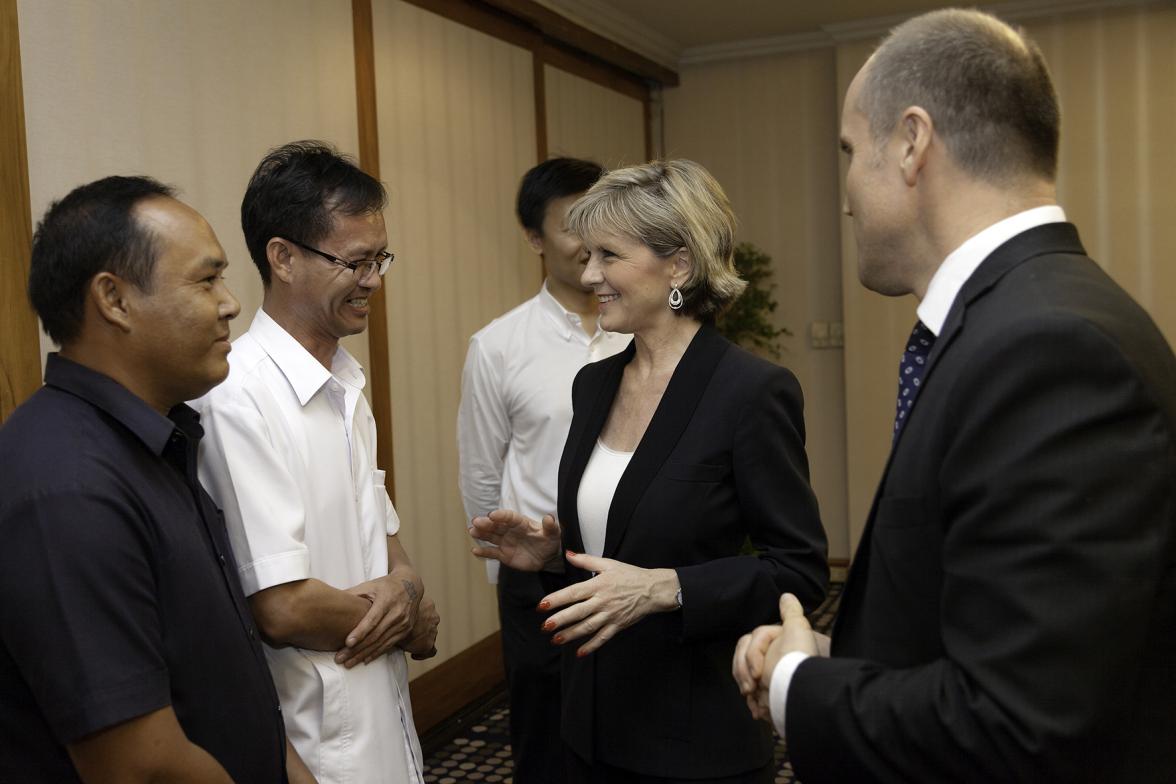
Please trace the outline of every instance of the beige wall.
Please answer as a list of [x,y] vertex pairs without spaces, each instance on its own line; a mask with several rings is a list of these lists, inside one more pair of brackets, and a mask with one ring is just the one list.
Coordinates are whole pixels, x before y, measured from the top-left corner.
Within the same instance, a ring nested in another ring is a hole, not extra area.
[[541,280],[539,268],[514,219],[514,197],[520,175],[536,163],[532,53],[398,0],[378,0],[373,6],[381,174],[390,187],[389,234],[398,256],[386,280],[397,503],[404,525],[402,536],[443,619],[438,658],[411,666],[418,675],[498,629],[496,603],[483,566],[472,558],[457,481],[456,423],[461,371],[470,334],[535,293]]
[[[353,154],[357,144],[351,10],[349,0],[203,0],[109,0],[99,3],[64,0],[19,0],[19,12],[32,215],[38,219],[50,202],[79,184],[112,174],[147,174],[180,188],[181,197],[209,219],[230,259],[228,283],[242,303],[242,315],[233,325],[234,337],[244,331],[261,300],[260,278],[247,253],[239,226],[239,205],[251,172],[268,148],[297,138],[322,138]],[[366,365],[368,355],[366,337],[358,336],[345,344]],[[42,335],[43,351],[53,347]]]
[[[404,538],[443,614],[439,658],[413,667],[416,675],[498,628],[494,603],[481,567],[469,557],[456,481],[454,421],[467,336],[535,291],[541,275],[514,222],[513,199],[518,179],[536,160],[532,54],[397,0],[373,0],[382,174],[390,189],[389,234],[398,258],[386,280],[398,505],[405,521]],[[267,148],[295,138],[321,137],[352,153],[357,147],[351,8],[348,0],[107,0],[102,4],[55,0],[18,0],[33,215],[79,183],[112,173],[147,173],[180,186],[184,198],[209,218],[232,260],[228,281],[244,305],[233,334],[243,331],[262,293],[239,231],[238,206],[250,172]],[[776,262],[777,323],[794,331],[782,361],[795,370],[806,391],[810,459],[834,558],[850,555],[888,448],[895,363],[913,316],[913,301],[878,298],[858,286],[851,226],[838,216],[837,118],[841,93],[873,44],[861,41],[827,49],[682,68],[682,87],[665,91],[666,154],[695,158],[711,169],[730,193],[741,221],[740,238],[761,246]],[[1176,338],[1176,273],[1168,257],[1176,247],[1176,62],[1176,11],[1170,4],[1036,20],[1030,24],[1054,70],[1064,110],[1060,198],[1096,258],[1149,309],[1171,341]],[[545,70],[549,149],[616,165],[645,158],[641,102],[549,66]],[[810,321],[845,321],[845,351],[809,349],[805,336]],[[367,346],[362,335],[347,344],[366,364]]]
[[[897,387],[897,368],[903,345],[916,320],[916,301],[911,297],[887,298],[867,290],[859,284],[857,273],[857,252],[851,219],[841,214],[842,303],[845,332],[845,378],[848,539],[851,553],[855,550],[871,507],[876,486],[885,464],[891,444]],[[872,52],[875,40],[844,44],[836,49],[837,119],[840,123],[841,101],[853,77]],[[837,181],[843,185],[847,161],[840,156]]]
[[641,101],[550,65],[544,65],[548,150],[551,155],[564,155],[594,160],[610,169],[645,162],[644,108]]
[[755,244],[773,258],[775,295],[779,305],[772,318],[776,325],[787,327],[794,336],[783,341],[784,352],[779,361],[797,374],[805,393],[807,437],[812,479],[829,537],[831,558],[847,558],[844,376],[840,349],[810,349],[806,336],[811,321],[837,321],[841,319],[834,60],[832,50],[818,50],[682,68],[680,88],[664,90],[666,156],[693,158],[708,168],[728,192],[739,220],[738,240]]
[[[461,372],[469,337],[488,322],[535,294],[542,279],[541,265],[525,243],[514,214],[514,198],[521,175],[537,162],[532,53],[399,0],[377,0],[373,6],[381,174],[390,187],[389,232],[398,257],[387,279],[388,336],[391,377],[397,506],[405,525],[402,536],[438,605],[443,621],[437,659],[411,665],[412,675],[419,675],[498,629],[496,602],[482,565],[472,558],[457,481],[456,421]],[[594,158],[611,165],[643,160],[644,134],[642,103],[550,66],[545,69],[549,151]]]
[[[402,536],[444,618],[437,659],[410,665],[415,677],[498,629],[494,596],[481,565],[470,557],[456,477],[455,418],[467,337],[538,290],[542,270],[515,223],[514,198],[520,175],[537,162],[532,53],[397,0],[373,0],[373,15],[381,176],[389,186],[388,232],[397,260],[386,278],[397,501],[404,524]],[[229,284],[243,304],[233,335],[244,332],[263,292],[239,230],[239,204],[250,173],[267,149],[295,138],[322,138],[355,155],[358,145],[351,3],[346,0],[203,0],[109,0],[100,5],[69,0],[19,0],[32,214],[80,183],[114,173],[146,173],[179,187],[182,198],[208,217],[230,257]],[[611,165],[644,159],[642,103],[557,69],[547,68],[551,150],[595,157]],[[369,356],[365,334],[345,341],[366,366]]]
[[1052,71],[1062,107],[1062,138],[1058,193],[1069,219],[1077,224],[1088,252],[1151,313],[1170,343],[1176,344],[1176,269],[1172,253],[1176,252],[1176,17],[1176,6],[1168,5],[1110,11],[1029,22],[1025,26],[1041,46]]
[[[679,88],[665,90],[666,155],[692,157],[709,166],[731,195],[742,224],[740,236],[761,246],[775,259],[779,321],[797,333],[783,361],[796,371],[806,391],[810,459],[834,558],[843,557],[855,548],[889,449],[896,367],[903,342],[916,318],[913,298],[888,299],[864,290],[858,282],[852,224],[837,216],[844,165],[835,158],[841,96],[877,41],[844,42],[836,48],[685,67]],[[1176,342],[1176,310],[1165,305],[1176,298],[1176,272],[1170,260],[1176,244],[1176,145],[1176,9],[1166,3],[1021,20],[1041,45],[1054,76],[1064,113],[1058,197],[1095,259],[1147,308],[1171,342]],[[844,320],[845,351],[812,351],[799,339],[809,321]]]
[[[1176,188],[1176,153],[1170,141],[1176,136],[1176,8],[1155,5],[1067,15],[1021,22],[1042,48],[1058,92],[1063,117],[1057,199],[1078,227],[1088,252],[1152,315],[1170,342],[1176,343],[1176,311],[1165,305],[1176,298],[1176,279],[1171,258],[1176,246]],[[897,360],[915,317],[913,299],[889,300],[866,291],[857,283],[856,256],[849,219],[843,219],[843,282],[846,330],[847,419],[851,543],[856,546],[889,450]],[[847,44],[838,48],[838,95],[843,95],[851,79],[872,50],[872,42]]]

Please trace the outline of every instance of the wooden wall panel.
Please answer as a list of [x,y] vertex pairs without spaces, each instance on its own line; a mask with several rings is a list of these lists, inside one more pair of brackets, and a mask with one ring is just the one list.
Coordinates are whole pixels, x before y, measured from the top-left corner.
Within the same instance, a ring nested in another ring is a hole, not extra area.
[[564,155],[592,159],[609,168],[616,168],[646,161],[645,111],[643,101],[633,95],[627,95],[548,63],[544,68],[546,86],[547,142],[550,155]]
[[31,232],[19,31],[16,0],[0,0],[0,202],[3,206],[0,210],[0,423],[40,385],[41,365],[39,357],[38,324],[26,296]]
[[533,255],[526,246],[514,218],[514,197],[521,174],[537,162],[532,52],[399,0],[375,0],[373,6],[381,173],[390,184],[389,233],[398,257],[386,280],[398,509],[405,524],[403,537],[443,617],[438,658],[411,666],[416,676],[490,635],[499,627],[493,587],[487,584],[484,567],[471,557],[457,481],[456,422],[461,370],[470,334],[535,293],[538,283]]

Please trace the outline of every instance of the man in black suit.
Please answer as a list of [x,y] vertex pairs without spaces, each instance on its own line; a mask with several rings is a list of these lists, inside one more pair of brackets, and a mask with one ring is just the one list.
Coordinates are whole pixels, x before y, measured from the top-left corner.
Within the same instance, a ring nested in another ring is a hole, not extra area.
[[948,10],[924,15],[897,27],[850,84],[843,113],[842,146],[849,158],[845,212],[854,219],[862,284],[887,296],[916,295],[920,320],[903,356],[893,447],[850,575],[827,659],[792,596],[781,598],[782,626],[762,627],[739,641],[733,671],[755,714],[769,715],[786,739],[797,776],[806,782],[1170,781],[1176,766],[1176,359],[1150,318],[1090,260],[1055,200],[1058,104],[1039,49],[1022,33],[982,13]]

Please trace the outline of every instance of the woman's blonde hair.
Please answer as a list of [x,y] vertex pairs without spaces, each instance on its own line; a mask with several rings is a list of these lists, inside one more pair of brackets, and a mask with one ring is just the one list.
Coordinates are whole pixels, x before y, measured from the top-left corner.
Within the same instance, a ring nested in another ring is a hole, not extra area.
[[607,172],[570,209],[567,220],[568,229],[583,238],[609,233],[625,236],[640,241],[660,257],[667,258],[686,247],[692,261],[690,276],[680,288],[685,304],[678,313],[699,318],[713,318],[738,298],[746,286],[735,270],[733,259],[735,217],[724,190],[703,166],[689,160],[659,161]]

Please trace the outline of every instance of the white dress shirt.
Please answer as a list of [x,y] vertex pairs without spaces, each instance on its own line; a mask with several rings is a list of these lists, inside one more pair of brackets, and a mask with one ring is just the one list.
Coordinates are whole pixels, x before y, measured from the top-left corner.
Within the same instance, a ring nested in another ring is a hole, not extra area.
[[[580,316],[565,309],[549,292],[545,283],[538,294],[484,327],[471,338],[462,378],[462,393],[456,426],[460,465],[459,482],[467,520],[500,508],[513,509],[537,521],[545,514],[555,515],[558,467],[572,418],[571,388],[575,375],[585,364],[611,356],[627,346],[632,336],[597,330],[590,338],[582,328]],[[487,560],[489,582],[496,582],[498,561]]]
[[[264,311],[258,311],[248,332],[233,342],[228,380],[194,403],[206,433],[200,444],[199,472],[201,481],[223,511],[246,596],[291,581],[314,578],[342,590],[388,573],[387,536],[398,532],[400,523],[384,487],[384,472],[375,467],[376,431],[372,413],[362,394],[365,377],[357,361],[340,346],[329,371]],[[422,781],[420,749],[408,699],[407,665],[399,650],[349,670],[334,662],[334,651],[265,647],[281,703],[288,737],[321,784],[383,782],[399,784]]]
[[[1007,241],[1028,230],[1045,224],[1065,222],[1066,218],[1061,206],[1049,205],[1023,211],[1000,221],[973,235],[947,256],[929,282],[927,290],[917,309],[918,317],[929,330],[938,337],[942,330],[951,308],[962,287],[986,258]],[[793,651],[783,656],[772,673],[769,695],[771,717],[778,733],[784,738],[787,697],[792,678],[797,668],[808,656],[802,652]]]

